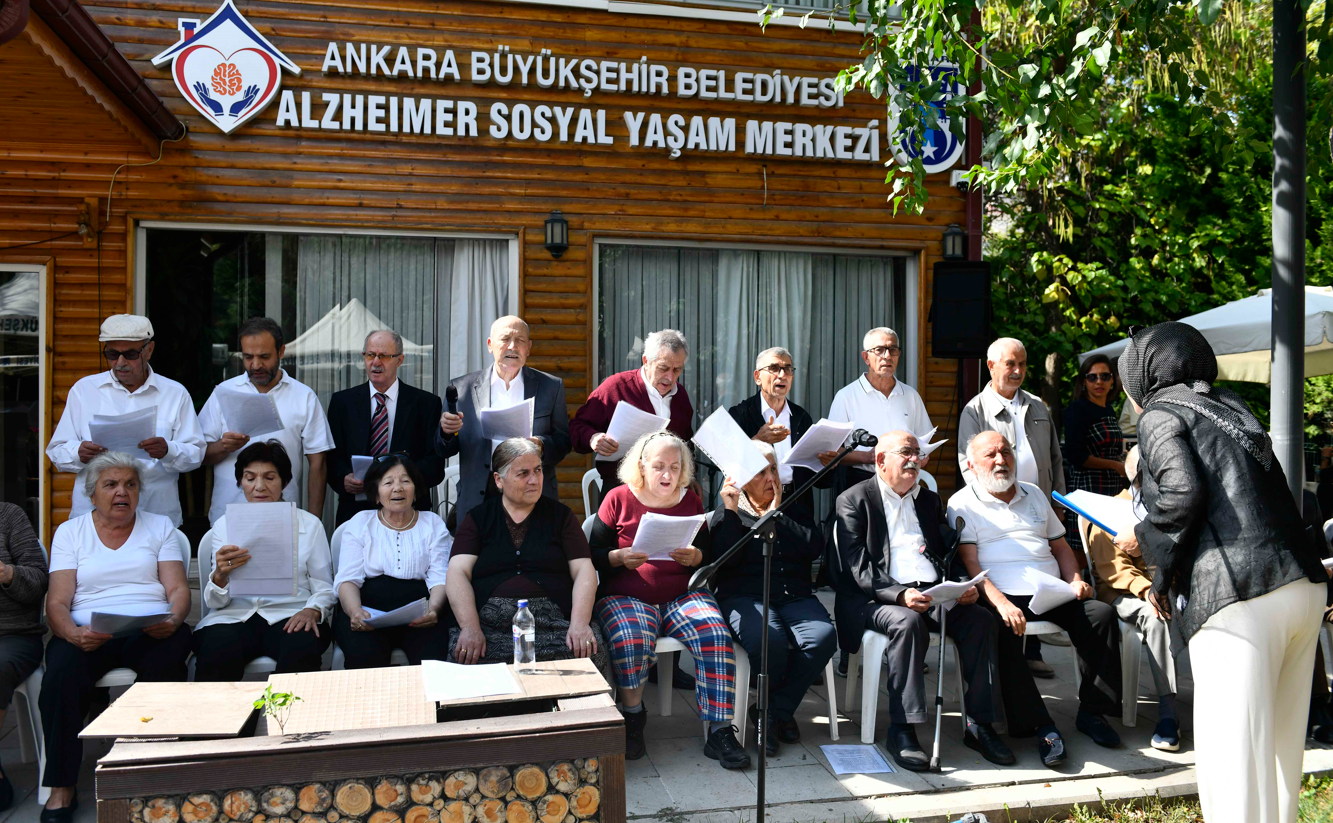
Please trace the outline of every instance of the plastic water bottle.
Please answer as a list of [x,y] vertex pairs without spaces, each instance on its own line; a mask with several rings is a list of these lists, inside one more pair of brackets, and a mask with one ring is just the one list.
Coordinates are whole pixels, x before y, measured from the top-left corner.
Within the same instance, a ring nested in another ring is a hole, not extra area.
[[536,670],[535,631],[535,620],[528,607],[528,601],[524,599],[518,601],[518,609],[514,617],[512,626],[514,651],[514,664],[519,672],[531,672]]

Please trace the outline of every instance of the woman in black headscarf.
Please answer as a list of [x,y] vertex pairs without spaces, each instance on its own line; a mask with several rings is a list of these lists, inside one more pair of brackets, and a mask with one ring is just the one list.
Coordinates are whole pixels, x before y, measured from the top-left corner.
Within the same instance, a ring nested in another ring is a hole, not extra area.
[[1208,823],[1273,823],[1295,821],[1311,670],[1322,612],[1328,597],[1328,576],[1320,564],[1321,550],[1310,540],[1266,432],[1236,393],[1212,385],[1218,374],[1216,358],[1205,338],[1193,327],[1171,321],[1135,333],[1118,363],[1122,384],[1141,415],[1139,426],[1143,505],[1147,515],[1133,535],[1148,565],[1157,567],[1149,597],[1173,618],[1175,652],[1188,643],[1194,680],[1194,730],[1199,792]]

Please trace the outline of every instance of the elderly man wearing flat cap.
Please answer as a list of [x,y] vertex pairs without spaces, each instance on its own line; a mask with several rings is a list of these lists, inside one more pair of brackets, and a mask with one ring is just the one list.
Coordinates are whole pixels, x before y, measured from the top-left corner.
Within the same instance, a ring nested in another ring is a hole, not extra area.
[[156,410],[153,435],[137,443],[144,482],[140,492],[139,509],[169,517],[178,528],[182,519],[177,482],[178,476],[201,466],[206,446],[191,398],[184,386],[151,370],[150,363],[154,348],[152,324],[146,317],[124,314],[108,317],[100,328],[99,339],[108,370],[79,379],[70,390],[62,415],[45,453],[59,471],[79,474],[73,488],[70,518],[88,513],[92,507],[84,488],[82,474],[89,460],[108,449],[94,441],[90,426],[95,416],[115,417],[151,408]]

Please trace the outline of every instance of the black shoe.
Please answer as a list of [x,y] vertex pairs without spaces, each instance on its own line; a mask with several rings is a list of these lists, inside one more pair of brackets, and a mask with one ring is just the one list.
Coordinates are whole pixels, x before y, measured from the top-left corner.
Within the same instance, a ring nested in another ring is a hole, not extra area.
[[1013,753],[1002,741],[989,723],[977,723],[969,722],[964,741],[966,746],[978,752],[989,762],[1000,765],[1013,765],[1017,760]]
[[74,815],[78,808],[77,790],[71,801],[70,805],[57,809],[52,809],[42,808],[39,815],[39,823],[72,823]]
[[[677,656],[674,663],[674,672],[672,685],[673,689],[677,689],[689,691],[694,691],[696,687],[696,682],[694,676],[682,670],[679,664],[679,656]],[[659,667],[655,665],[649,669],[648,681],[655,684],[658,682],[657,672]]]
[[1043,764],[1050,768],[1054,768],[1063,764],[1067,758],[1063,740],[1058,732],[1050,732],[1043,736],[1038,745],[1038,751]]
[[749,756],[740,745],[736,737],[736,726],[725,726],[717,729],[709,734],[704,749],[705,756],[718,761],[723,768],[731,770],[748,768],[752,763]]
[[892,755],[895,761],[905,769],[917,772],[927,771],[929,767],[929,758],[921,747],[914,728],[910,725],[891,724],[886,741],[886,748]]
[[[771,718],[766,721],[759,716],[756,706],[751,705],[747,712],[750,724],[754,729],[754,737],[757,747],[762,736],[764,740],[766,755],[770,757],[775,756],[779,749],[779,740]],[[767,731],[766,737],[762,732]],[[767,724],[767,729],[762,728]]]
[[635,713],[623,713],[624,718],[626,735],[626,749],[625,756],[627,760],[638,760],[646,755],[646,746],[644,738],[644,730],[648,716],[646,709]]
[[1076,729],[1093,739],[1098,745],[1108,748],[1118,748],[1121,744],[1121,738],[1102,716],[1083,710],[1079,710],[1076,716]]
[[1320,725],[1311,729],[1311,736],[1318,742],[1328,745],[1333,745],[1333,726],[1327,725]]
[[839,661],[835,666],[835,674],[839,677],[847,678],[848,674],[850,655],[845,651],[841,652]]
[[784,743],[792,744],[800,742],[801,737],[798,724],[793,718],[773,720],[773,729],[778,740]]
[[0,811],[8,810],[13,804],[14,798],[14,791],[13,786],[6,774],[0,774]]

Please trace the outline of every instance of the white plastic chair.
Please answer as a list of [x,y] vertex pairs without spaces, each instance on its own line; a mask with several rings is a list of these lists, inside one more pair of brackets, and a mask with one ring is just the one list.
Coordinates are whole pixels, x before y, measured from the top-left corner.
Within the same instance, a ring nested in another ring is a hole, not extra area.
[[595,467],[586,471],[581,480],[581,485],[585,516],[594,515],[595,511],[592,506],[590,489],[595,484],[599,492],[602,490],[603,484],[602,479],[597,469]]
[[[95,683],[95,687],[116,687],[132,685],[138,677],[132,668],[114,668]],[[184,566],[188,572],[191,561],[191,548],[188,538],[177,528],[174,532],[177,544],[180,550]]]
[[450,510],[457,506],[458,498],[458,486],[460,474],[460,468],[458,464],[446,466],[443,482],[437,488],[440,500],[437,512],[441,519],[446,519]]
[[[26,763],[36,761],[38,765],[38,785],[40,786],[45,764],[45,754],[44,737],[38,704],[43,676],[43,667],[40,663],[24,682],[15,687],[14,696],[20,699],[13,702],[13,708],[22,710],[17,719],[22,762]],[[44,565],[49,567],[49,558],[45,546],[41,544],[44,560]],[[49,795],[49,789],[45,789],[46,796],[40,800],[44,804]]]
[[[210,610],[202,595],[202,590],[205,586],[213,571],[212,529],[203,536],[199,545],[200,597],[201,620],[208,615]],[[267,656],[261,656],[249,661],[244,669],[244,676],[267,674],[275,672],[277,667],[277,661]],[[194,679],[195,658],[192,654],[190,661],[190,680]]]
[[925,483],[927,488],[933,492],[938,493],[938,485],[936,480],[931,473],[924,469],[919,469],[919,481]]
[[[333,575],[336,580],[341,543],[347,523],[342,523],[335,531],[330,542],[331,566]],[[331,670],[345,670],[345,657],[342,650],[335,641],[333,648]],[[404,666],[409,665],[409,661],[402,649],[394,649],[391,655],[390,665],[397,666]]]
[[[855,704],[858,668],[864,659],[861,695],[861,743],[869,745],[875,743],[875,728],[879,690],[879,678],[889,639],[887,635],[868,629],[862,635],[860,651],[850,654],[845,699],[848,706]],[[956,678],[956,694],[961,707],[965,691],[959,652],[952,638],[941,637],[939,642],[946,642],[953,647]],[[966,732],[967,721],[965,708],[960,708],[964,736]],[[937,711],[943,711],[943,705],[937,707]],[[831,663],[827,676],[831,676]],[[939,637],[938,633],[932,631],[932,635]],[[938,676],[943,677],[943,672],[938,672]],[[832,683],[828,685],[832,692]]]

